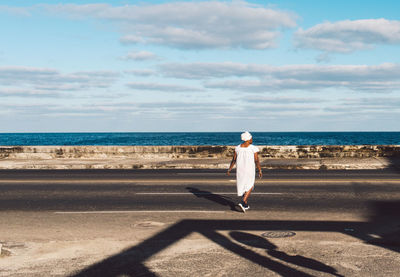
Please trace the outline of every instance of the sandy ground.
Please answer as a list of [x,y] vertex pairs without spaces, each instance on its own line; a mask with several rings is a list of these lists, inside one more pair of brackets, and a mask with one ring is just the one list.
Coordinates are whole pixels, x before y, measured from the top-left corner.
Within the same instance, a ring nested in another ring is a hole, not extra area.
[[[50,212],[0,212],[0,242],[2,246],[2,254],[0,260],[0,276],[74,276],[81,272],[81,276],[166,276],[362,276],[397,276],[400,271],[400,246],[375,245],[367,242],[357,233],[361,223],[368,221],[361,215],[353,214],[303,213],[271,213],[254,211],[244,214],[229,211],[222,213],[176,213],[172,214],[158,213],[110,214],[57,214]],[[290,226],[295,235],[291,237],[279,238],[268,238],[261,236],[266,232],[271,231],[273,235],[284,234],[269,223],[277,221],[293,222]],[[300,220],[305,227],[319,221],[316,231],[303,231],[297,226]],[[331,229],[320,228],[325,222],[340,222]],[[225,221],[234,222],[230,227],[215,228]],[[197,229],[196,224],[203,221],[216,223],[208,226],[202,225]],[[395,222],[391,225],[381,226],[392,230],[400,226]],[[246,226],[241,220],[258,223]],[[379,238],[378,234],[367,234],[370,236]],[[193,225],[181,225],[187,221]]]
[[[171,159],[159,157],[153,158],[137,158],[133,159],[125,158],[118,158],[88,159],[79,158],[75,159],[71,158],[67,159],[56,158],[46,159],[0,159],[0,169],[172,169],[176,168],[183,169],[225,169],[229,167],[231,159],[213,158],[189,158]],[[305,158],[299,159],[293,158],[287,159],[265,158],[261,159],[261,166],[265,169],[366,169],[382,169],[395,166],[399,167],[400,161],[382,157],[368,157],[366,158]]]

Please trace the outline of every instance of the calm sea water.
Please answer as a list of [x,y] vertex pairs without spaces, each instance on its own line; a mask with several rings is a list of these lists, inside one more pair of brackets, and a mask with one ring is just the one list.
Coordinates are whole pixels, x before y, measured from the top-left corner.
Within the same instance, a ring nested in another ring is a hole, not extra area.
[[[209,133],[205,132],[155,133],[129,133],[126,132],[122,133],[0,133],[0,145],[88,145],[236,145],[240,143],[240,132],[216,132]],[[254,144],[259,145],[361,145],[365,144],[378,145],[385,145],[400,144],[400,132],[252,132]]]

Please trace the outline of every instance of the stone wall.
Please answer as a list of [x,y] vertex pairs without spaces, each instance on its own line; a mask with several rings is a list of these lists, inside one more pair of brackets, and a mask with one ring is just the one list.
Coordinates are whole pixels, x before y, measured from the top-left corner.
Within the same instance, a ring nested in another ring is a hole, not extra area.
[[[98,159],[115,157],[146,158],[204,158],[208,157],[217,158],[224,158],[231,157],[234,150],[234,146],[0,146],[0,159],[41,159],[62,158],[66,159],[75,158],[81,158]],[[391,145],[331,146],[317,145],[319,146],[258,146],[260,150],[260,156],[264,158],[281,158],[285,159],[298,158],[331,158],[352,157],[356,158],[375,157],[400,157],[400,145]]]
[[[67,169],[98,168],[225,168],[234,153],[234,146],[0,146],[0,169],[13,168]],[[315,164],[311,168],[329,168],[327,161],[335,160],[336,168],[340,168],[340,164],[349,161],[359,160],[370,161],[369,164],[386,159],[394,160],[400,157],[400,145],[389,145],[329,146],[319,145],[317,146],[258,146],[263,167],[270,167],[274,162],[280,164],[277,168],[285,168],[285,162],[291,164],[293,168],[303,168],[300,163]],[[381,167],[386,167],[385,162],[381,163]]]

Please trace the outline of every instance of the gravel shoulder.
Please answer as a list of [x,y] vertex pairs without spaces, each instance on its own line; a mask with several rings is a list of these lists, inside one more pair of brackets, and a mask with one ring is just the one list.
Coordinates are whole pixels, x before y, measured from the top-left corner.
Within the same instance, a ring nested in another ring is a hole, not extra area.
[[[123,214],[57,214],[50,212],[0,212],[0,239],[3,246],[3,254],[0,260],[0,276],[95,276],[101,273],[111,276],[150,276],[154,274],[161,276],[289,276],[294,274],[305,276],[396,276],[400,269],[400,245],[395,242],[377,243],[384,233],[394,233],[400,226],[388,220],[385,224],[372,224],[369,219],[360,214],[261,212],[254,211],[244,214],[229,212],[224,213],[208,214],[201,213],[183,214],[147,213]],[[285,230],[295,231],[295,236],[283,238],[261,236],[267,231],[277,234]]]

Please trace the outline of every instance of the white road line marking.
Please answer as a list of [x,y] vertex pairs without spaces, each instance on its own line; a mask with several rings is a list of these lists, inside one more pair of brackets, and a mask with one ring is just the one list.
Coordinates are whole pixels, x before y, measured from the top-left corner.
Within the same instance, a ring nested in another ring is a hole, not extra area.
[[[139,192],[134,194],[141,195],[235,195],[238,193],[228,192],[192,192],[194,193],[188,192]],[[252,195],[280,195],[285,193],[264,192],[253,192]]]
[[195,173],[176,173],[176,175],[188,176],[195,175],[201,175],[201,176],[205,175],[222,176],[220,175],[225,173],[199,173],[193,172]]
[[[204,183],[227,183],[236,182],[236,180],[216,179],[212,180],[210,179],[206,180],[200,179],[179,180],[147,179],[146,180],[140,179],[107,179],[75,180],[51,180],[47,179],[43,180],[30,180],[0,179],[0,184],[4,183],[39,184],[122,184],[120,183],[129,184],[133,184],[148,183],[153,184],[157,183],[166,184]],[[400,183],[400,179],[265,179],[261,180],[256,180],[256,184],[265,183]]]
[[143,211],[137,210],[139,211],[64,211],[54,212],[54,214],[114,214],[133,213],[226,213],[226,211],[216,211],[196,210],[151,210]]
[[53,180],[47,179],[26,180],[6,179],[0,179],[0,183],[27,183],[38,184],[36,183],[43,184],[60,184],[58,183],[64,184],[68,183],[69,184],[97,184],[95,183],[107,184],[122,183],[126,184],[151,183],[149,184],[156,183],[171,183],[175,184],[190,183],[219,183],[236,182],[236,180],[218,179],[207,180],[199,179],[186,179],[188,180],[177,179],[173,180],[169,179],[88,179],[79,180],[75,179],[66,179],[62,180],[58,179]]

